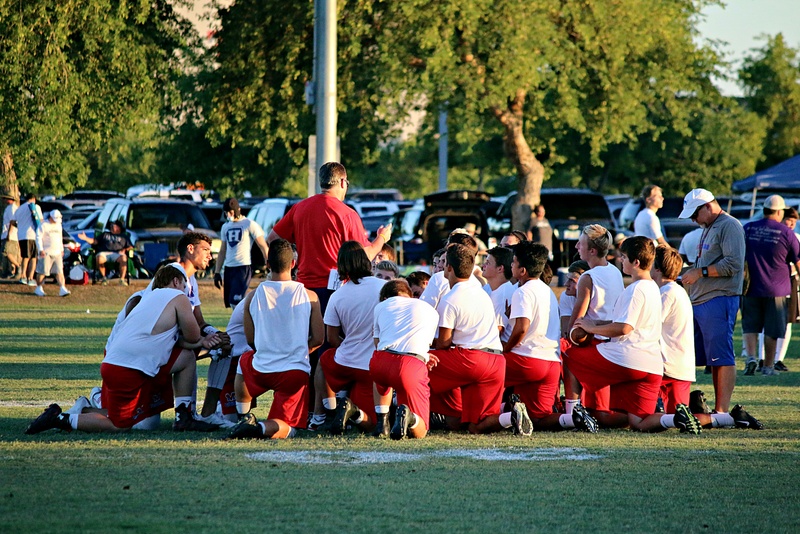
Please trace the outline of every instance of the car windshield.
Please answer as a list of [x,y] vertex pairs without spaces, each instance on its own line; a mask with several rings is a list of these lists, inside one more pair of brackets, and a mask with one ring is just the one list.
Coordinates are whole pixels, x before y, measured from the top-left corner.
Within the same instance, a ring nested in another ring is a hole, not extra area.
[[206,217],[199,207],[193,205],[173,204],[166,204],[162,205],[133,205],[129,215],[128,228],[132,230],[178,227],[185,229],[190,224],[197,228],[208,229],[210,225]]
[[[587,220],[591,221],[610,220],[611,216],[608,206],[602,195],[558,193],[543,193],[541,197],[541,202],[545,209],[547,220]],[[512,195],[502,209],[502,216],[511,217],[511,208],[516,200],[516,195]]]

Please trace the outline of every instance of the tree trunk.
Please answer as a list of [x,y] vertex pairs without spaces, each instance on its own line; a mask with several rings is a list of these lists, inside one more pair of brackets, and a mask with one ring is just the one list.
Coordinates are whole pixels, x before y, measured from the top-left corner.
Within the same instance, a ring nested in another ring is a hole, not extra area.
[[505,152],[516,168],[518,181],[518,192],[517,201],[512,210],[512,229],[527,232],[531,225],[533,208],[540,202],[540,193],[544,178],[544,167],[536,158],[524,136],[524,118],[523,113],[526,91],[518,90],[514,99],[510,100],[506,109],[496,108],[492,111],[505,128],[503,139]]
[[16,175],[13,166],[13,158],[9,150],[4,150],[0,152],[0,197],[6,198],[19,199],[19,190],[17,184]]

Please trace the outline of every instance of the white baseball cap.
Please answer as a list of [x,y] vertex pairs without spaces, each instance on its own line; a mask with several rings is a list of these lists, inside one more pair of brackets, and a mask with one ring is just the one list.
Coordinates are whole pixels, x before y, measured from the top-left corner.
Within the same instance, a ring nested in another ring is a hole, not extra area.
[[782,196],[775,194],[777,195],[772,195],[766,198],[763,205],[763,208],[768,209],[775,211],[781,210],[785,210],[787,206]]
[[686,219],[690,218],[697,209],[706,204],[715,200],[714,196],[709,190],[698,188],[689,192],[684,199],[684,207],[679,216],[679,218]]
[[55,209],[51,211],[50,210],[49,217],[50,218],[57,222],[62,220],[62,216],[61,212],[57,209]]

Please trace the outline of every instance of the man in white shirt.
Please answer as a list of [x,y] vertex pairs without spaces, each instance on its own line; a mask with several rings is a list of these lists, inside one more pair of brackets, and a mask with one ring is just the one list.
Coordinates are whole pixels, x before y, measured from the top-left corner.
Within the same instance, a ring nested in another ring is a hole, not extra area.
[[[293,438],[297,428],[305,428],[307,424],[310,362],[309,353],[321,345],[324,337],[322,316],[317,294],[291,279],[291,271],[295,264],[292,247],[288,241],[278,238],[271,243],[267,258],[272,278],[262,283],[245,298],[244,330],[247,344],[255,349],[240,356],[235,383],[237,409],[241,421],[230,431],[229,439],[259,438],[264,439]],[[267,419],[261,422],[250,411],[253,399],[270,390],[273,390],[273,399]]]
[[15,212],[19,206],[18,198],[10,196],[1,197],[6,203],[2,218],[2,233],[0,237],[0,277],[15,278],[19,277],[21,260],[19,247],[17,227],[11,224]]
[[20,283],[32,286],[36,286],[35,275],[38,252],[36,246],[36,240],[43,218],[41,209],[36,203],[36,195],[29,193],[26,197],[26,202],[17,209],[12,217],[12,223],[17,226],[21,258],[21,274]]
[[609,338],[608,342],[582,347],[574,347],[567,354],[570,370],[586,388],[599,389],[608,387],[610,391],[610,410],[595,410],[592,414],[602,426],[611,428],[630,426],[641,431],[658,431],[675,426],[682,431],[698,435],[701,431],[700,423],[685,404],[677,404],[674,415],[654,413],[659,393],[664,366],[661,351],[661,296],[657,285],[649,274],[656,251],[652,241],[643,235],[625,239],[620,249],[624,272],[632,277],[633,281],[616,301],[611,322],[599,321],[585,317],[576,321],[576,325],[591,333]]
[[44,281],[46,276],[53,274],[60,288],[59,296],[63,297],[71,294],[66,287],[63,267],[64,255],[62,220],[62,215],[59,210],[52,210],[48,215],[47,220],[42,223],[37,240],[37,247],[39,251],[39,260],[37,264],[37,273],[35,295],[42,297],[46,295],[43,288]]
[[[450,291],[451,286],[445,275],[444,270],[434,273],[425,289],[419,298],[424,302],[429,304],[436,309],[443,295]],[[478,245],[474,238],[466,233],[455,231],[448,237],[448,244],[460,244],[475,250],[477,256]],[[476,276],[469,276],[469,282],[477,287],[482,287],[482,283]],[[446,250],[445,253],[441,258],[446,258]],[[473,270],[475,269],[473,262]]]
[[668,245],[663,236],[660,221],[656,213],[663,206],[664,198],[660,187],[653,185],[648,185],[643,188],[641,195],[645,206],[637,215],[634,221],[634,235],[648,237],[654,241],[654,245]]
[[470,282],[477,249],[457,244],[452,244],[447,247],[445,274],[452,289],[442,297],[437,308],[439,316],[439,332],[432,353],[440,361],[430,372],[432,411],[445,415],[450,426],[466,426],[471,433],[486,433],[513,427],[515,434],[531,435],[532,426],[523,402],[511,403],[502,414],[501,405],[505,375],[505,364],[493,306],[490,299],[479,285]]
[[146,293],[109,339],[101,369],[103,379],[102,398],[103,409],[87,411],[88,413],[63,413],[57,404],[52,404],[26,429],[26,434],[34,434],[53,428],[91,432],[112,432],[129,429],[139,422],[169,409],[168,399],[174,396],[176,419],[172,429],[179,431],[212,431],[218,427],[194,420],[191,410],[192,391],[195,384],[196,360],[192,349],[211,346],[220,340],[214,335],[202,337],[184,290],[186,279],[181,271],[170,265],[160,268],[154,278],[154,290]]
[[492,300],[498,320],[498,325],[501,330],[501,341],[506,342],[510,334],[509,322],[507,312],[513,295],[517,288],[517,284],[511,282],[512,272],[511,265],[514,253],[510,248],[502,247],[496,247],[487,251],[487,255],[482,267],[483,276],[488,282],[483,287]]
[[430,345],[436,334],[439,315],[428,305],[413,298],[408,284],[402,280],[394,280],[386,283],[380,291],[380,303],[375,307],[373,330],[375,349],[370,364],[370,372],[378,394],[387,397],[393,387],[396,392],[398,408],[390,436],[395,441],[405,437],[422,438],[427,434],[430,415],[430,395],[428,370],[436,365],[439,360],[429,354]]
[[[217,288],[223,287],[223,299],[226,308],[233,308],[243,299],[248,290],[253,273],[252,268],[251,250],[253,243],[257,245],[266,259],[268,249],[263,230],[255,221],[250,220],[243,216],[237,198],[228,198],[223,205],[223,212],[228,221],[222,227],[220,233],[222,242],[215,267],[214,283]],[[221,272],[224,267],[224,282]]]

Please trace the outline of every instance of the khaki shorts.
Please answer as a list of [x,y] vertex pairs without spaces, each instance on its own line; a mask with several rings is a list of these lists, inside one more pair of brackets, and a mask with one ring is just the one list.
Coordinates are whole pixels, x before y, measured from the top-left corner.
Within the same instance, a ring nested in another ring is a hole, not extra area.
[[45,255],[43,259],[41,257],[37,263],[36,272],[45,276],[53,274],[63,274],[63,256]]

